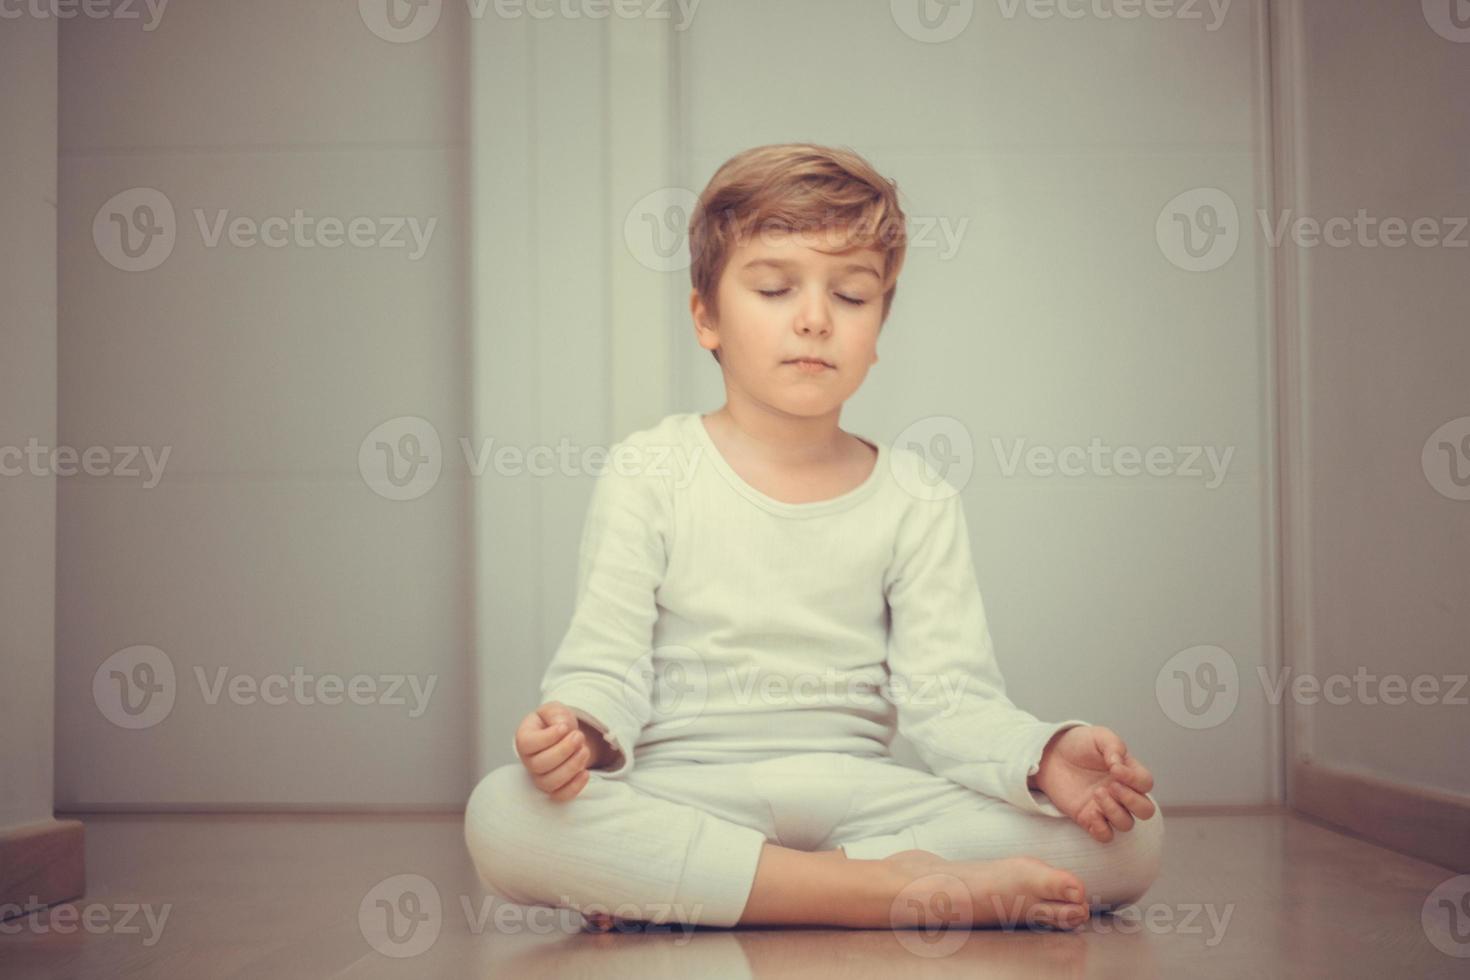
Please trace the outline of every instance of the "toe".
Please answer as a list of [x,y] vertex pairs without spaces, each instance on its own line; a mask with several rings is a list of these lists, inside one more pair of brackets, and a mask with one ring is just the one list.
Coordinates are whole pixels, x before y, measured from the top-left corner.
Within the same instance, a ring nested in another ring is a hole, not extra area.
[[1088,918],[1088,912],[1085,906],[1068,902],[1043,901],[1035,904],[1031,911],[1031,920],[1037,924],[1065,930],[1073,930],[1079,928]]
[[1050,900],[1081,904],[1085,897],[1085,888],[1081,879],[1071,872],[1055,868],[1049,868],[1042,881],[1037,893],[1039,897]]

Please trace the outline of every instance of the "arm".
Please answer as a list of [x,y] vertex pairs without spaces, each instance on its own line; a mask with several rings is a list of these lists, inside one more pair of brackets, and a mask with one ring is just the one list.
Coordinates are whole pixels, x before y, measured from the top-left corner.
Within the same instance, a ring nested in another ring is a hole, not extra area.
[[611,449],[608,464],[596,480],[580,543],[576,605],[569,628],[546,671],[541,687],[543,701],[558,700],[572,709],[593,753],[589,768],[611,767],[609,775],[620,776],[631,770],[637,736],[651,716],[651,634],[657,618],[656,591],[665,574],[671,530],[666,483],[649,473],[621,474],[615,465],[621,443]]
[[1006,696],[974,570],[967,523],[957,492],[940,499],[916,501],[900,526],[893,568],[886,589],[891,618],[888,661],[895,692],[899,730],[931,770],[969,788],[1007,801],[1028,812],[1060,817],[1062,812],[1032,795],[1043,752],[1060,732],[1087,721],[1043,722],[1013,704]]

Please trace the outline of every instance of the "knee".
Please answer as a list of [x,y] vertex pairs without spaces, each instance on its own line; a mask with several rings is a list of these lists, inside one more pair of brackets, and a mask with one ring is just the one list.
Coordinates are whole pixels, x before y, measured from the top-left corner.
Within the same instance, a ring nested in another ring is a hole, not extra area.
[[1108,858],[1108,872],[1105,886],[1096,898],[1103,908],[1115,908],[1135,903],[1144,895],[1157,878],[1161,868],[1164,842],[1164,819],[1162,810],[1155,800],[1156,812],[1147,820],[1135,820],[1133,827],[1127,832],[1116,832],[1113,840],[1105,845]]
[[522,892],[519,884],[526,861],[524,837],[527,829],[535,826],[537,821],[532,813],[540,795],[523,766],[517,763],[498,767],[483,777],[472,792],[466,804],[464,834],[467,848],[479,878],[488,887],[514,902]]

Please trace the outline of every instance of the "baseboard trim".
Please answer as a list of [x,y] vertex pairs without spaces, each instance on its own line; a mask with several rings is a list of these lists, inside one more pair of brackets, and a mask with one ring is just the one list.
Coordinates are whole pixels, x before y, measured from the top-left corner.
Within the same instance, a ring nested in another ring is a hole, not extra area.
[[85,894],[85,845],[83,824],[79,821],[53,819],[0,830],[0,920],[25,914],[34,909],[78,898]]
[[109,809],[65,812],[68,817],[107,821],[111,823],[169,822],[182,823],[201,820],[269,822],[289,824],[344,822],[373,823],[463,822],[464,808],[456,810],[442,809],[415,811],[391,810],[364,810],[284,809],[280,808],[170,809],[144,807],[124,810]]
[[1391,782],[1370,775],[1301,762],[1294,764],[1288,801],[1297,811],[1382,846],[1431,862],[1460,873],[1470,872],[1470,798]]
[[174,814],[221,815],[268,814],[401,816],[427,816],[464,813],[465,804],[387,804],[315,803],[310,804],[238,802],[153,802],[149,803],[75,803],[56,810],[57,816],[114,815],[140,814],[151,815]]

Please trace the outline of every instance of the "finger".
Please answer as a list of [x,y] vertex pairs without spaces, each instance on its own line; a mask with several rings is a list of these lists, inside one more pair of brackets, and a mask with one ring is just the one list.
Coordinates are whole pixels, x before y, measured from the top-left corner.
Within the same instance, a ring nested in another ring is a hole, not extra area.
[[575,776],[586,768],[586,764],[590,756],[590,750],[584,747],[575,752],[562,763],[543,775],[535,777],[533,781],[545,791],[552,792],[563,787]]
[[549,747],[566,734],[571,729],[555,724],[551,725],[537,724],[544,721],[537,713],[531,713],[517,729],[515,742],[518,751],[523,760]]
[[569,782],[561,788],[549,794],[552,801],[563,802],[574,798],[585,786],[590,779],[590,771],[582,770]]
[[1145,820],[1151,818],[1157,809],[1153,801],[1146,796],[1119,782],[1111,782],[1109,786],[1109,790],[1119,802],[1123,805],[1137,818]]
[[1112,839],[1112,832],[1102,814],[1098,804],[1095,800],[1090,799],[1078,812],[1075,821],[1095,839],[1105,844]]
[[1126,832],[1131,830],[1134,824],[1133,817],[1128,812],[1103,786],[1099,786],[1095,792],[1096,797],[1104,815],[1112,827],[1120,831]]
[[536,753],[526,760],[525,765],[533,775],[541,775],[550,773],[572,756],[580,749],[585,747],[585,739],[580,731],[574,731],[567,734],[551,746]]
[[550,702],[537,709],[538,715],[549,725],[561,725],[567,730],[577,729],[579,720],[572,710],[559,702]]
[[1110,729],[1102,726],[1094,726],[1093,733],[1094,741],[1100,756],[1108,766],[1124,761],[1127,756],[1127,748],[1121,737]]
[[1147,793],[1151,791],[1154,785],[1153,778],[1148,769],[1135,758],[1129,757],[1120,764],[1112,766],[1109,771],[1112,776],[1139,793]]

